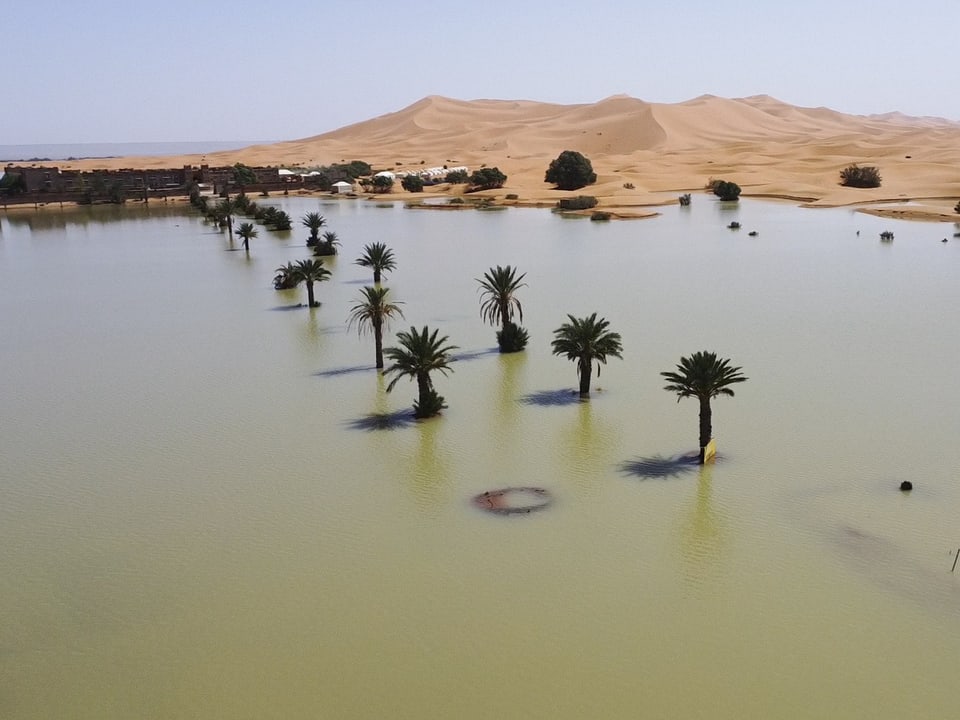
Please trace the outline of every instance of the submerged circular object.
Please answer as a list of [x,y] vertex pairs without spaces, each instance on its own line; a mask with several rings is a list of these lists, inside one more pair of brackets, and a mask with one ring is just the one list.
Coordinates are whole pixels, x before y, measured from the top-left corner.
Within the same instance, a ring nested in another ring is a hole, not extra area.
[[510,487],[484,492],[473,497],[472,502],[476,507],[488,512],[501,515],[526,514],[544,509],[553,502],[552,496],[545,488],[529,486]]

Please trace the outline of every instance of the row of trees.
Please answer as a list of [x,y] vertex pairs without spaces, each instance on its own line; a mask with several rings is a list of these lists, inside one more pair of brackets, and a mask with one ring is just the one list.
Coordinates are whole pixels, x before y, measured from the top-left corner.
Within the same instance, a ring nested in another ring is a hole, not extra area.
[[[459,348],[444,335],[426,325],[397,333],[396,345],[384,348],[383,335],[389,321],[403,316],[402,302],[394,302],[389,296],[389,289],[380,285],[384,275],[397,269],[394,251],[379,241],[365,245],[355,264],[373,270],[374,285],[362,287],[359,300],[349,309],[348,328],[356,328],[359,334],[373,334],[376,368],[392,378],[386,389],[389,393],[403,377],[416,381],[418,392],[412,408],[417,419],[435,416],[445,407],[445,398],[436,391],[431,374],[437,372],[446,375],[451,372],[452,353]],[[700,447],[706,446],[712,435],[712,413],[710,401],[720,395],[734,396],[731,385],[747,380],[738,368],[707,350],[682,358],[676,369],[661,373],[668,383],[665,389],[677,394],[678,398],[693,397],[700,401]],[[551,345],[553,354],[565,357],[576,364],[580,399],[589,399],[594,361],[599,375],[601,366],[611,357],[622,358],[622,340],[620,334],[611,330],[609,321],[594,314],[580,318],[568,314],[568,320],[555,330]],[[477,279],[480,295],[480,316],[483,321],[498,327],[497,338],[500,352],[516,352],[524,349],[528,341],[528,332],[513,321],[523,319],[523,308],[517,294],[525,286],[526,274],[511,266],[496,265]],[[286,278],[285,287],[295,287],[301,283],[307,286],[308,306],[315,307],[314,284],[329,279],[332,275],[319,258],[293,262],[279,268],[275,284],[279,288],[278,278]],[[303,217],[305,227],[324,227],[315,213]],[[392,361],[385,369],[385,359]]]

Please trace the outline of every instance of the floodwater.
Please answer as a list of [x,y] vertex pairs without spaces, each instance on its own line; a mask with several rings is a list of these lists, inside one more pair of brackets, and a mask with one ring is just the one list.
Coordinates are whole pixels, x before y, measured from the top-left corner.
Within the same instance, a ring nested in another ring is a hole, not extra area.
[[[304,289],[276,293],[270,284],[275,267],[309,256],[300,226],[290,233],[260,232],[247,255],[198,218],[171,207],[19,210],[0,215],[0,579],[0,716],[5,719],[302,718],[955,718],[960,658],[960,572],[949,572],[960,543],[958,464],[960,245],[955,226],[891,221],[843,210],[813,210],[744,200],[732,208],[697,194],[691,208],[666,207],[656,220],[596,223],[535,210],[442,212],[377,206],[362,200],[273,199],[296,218],[319,208],[343,243],[331,280],[316,286],[321,308],[306,309]],[[353,262],[364,244],[378,239],[394,248],[399,266],[385,281],[407,316],[391,330],[429,324],[461,348],[451,376],[434,378],[449,407],[439,419],[413,424],[405,416],[417,389],[404,379],[390,395],[373,369],[373,341],[345,328],[349,308],[371,276]],[[670,461],[697,443],[697,405],[664,392],[660,372],[701,348],[729,357],[750,379],[713,405],[720,461],[702,469]],[[574,401],[575,365],[549,353],[553,328],[596,310],[623,336],[624,358],[604,366],[588,404]],[[522,355],[496,354],[494,329],[481,324],[475,278],[495,264],[513,264],[528,274],[519,296],[532,343]],[[472,496],[510,485],[544,487],[554,502],[536,514],[504,516],[483,513]]]

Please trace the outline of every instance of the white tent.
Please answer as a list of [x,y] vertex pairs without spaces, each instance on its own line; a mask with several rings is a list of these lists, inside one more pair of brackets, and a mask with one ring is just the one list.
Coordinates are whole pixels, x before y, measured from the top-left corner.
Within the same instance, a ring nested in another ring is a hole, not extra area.
[[334,193],[343,194],[348,193],[353,191],[353,186],[349,183],[343,181],[339,181],[339,182],[332,184],[332,192]]

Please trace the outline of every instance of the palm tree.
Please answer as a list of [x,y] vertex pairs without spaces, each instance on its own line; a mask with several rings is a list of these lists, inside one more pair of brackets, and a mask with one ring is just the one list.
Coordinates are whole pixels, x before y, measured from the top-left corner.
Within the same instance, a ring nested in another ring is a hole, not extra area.
[[729,359],[721,359],[713,352],[701,351],[693,354],[689,357],[682,357],[675,371],[660,372],[669,383],[664,389],[677,394],[679,400],[686,397],[696,397],[700,403],[699,443],[701,450],[701,463],[704,459],[703,449],[707,446],[712,437],[712,418],[711,399],[720,395],[735,396],[729,385],[746,381],[748,378],[742,375],[740,367],[731,367]]
[[354,262],[356,264],[365,267],[369,267],[373,269],[374,275],[374,283],[377,284],[381,282],[381,273],[389,272],[395,269],[396,265],[392,250],[387,247],[384,243],[379,242],[375,242],[363,246],[364,254]]
[[275,290],[282,290],[295,288],[299,283],[296,265],[289,261],[285,266],[281,266],[276,269],[276,274],[273,280]]
[[295,270],[297,283],[302,282],[306,283],[308,296],[308,307],[315,307],[319,305],[314,298],[314,282],[320,282],[329,278],[332,273],[323,266],[323,260],[306,259],[308,260],[300,260],[295,263]]
[[514,352],[524,349],[528,339],[527,332],[513,323],[514,310],[515,308],[521,322],[523,318],[521,304],[514,295],[520,287],[527,286],[522,281],[526,273],[517,277],[515,268],[510,266],[502,267],[498,265],[485,273],[483,279],[477,279],[481,293],[481,318],[495,327],[498,323],[503,326],[497,335],[500,352]]
[[384,365],[382,339],[384,326],[387,321],[397,315],[404,317],[399,305],[403,303],[392,303],[387,301],[388,288],[365,286],[362,290],[362,300],[358,302],[352,307],[348,321],[348,328],[356,323],[359,335],[368,330],[372,331],[375,341],[376,365],[377,369],[382,369]]
[[230,243],[233,243],[233,236],[232,217],[236,210],[236,204],[228,197],[221,199],[215,206],[214,211],[219,221],[221,227],[226,226],[228,229]]
[[[581,398],[589,398],[593,359],[605,365],[608,355],[622,359],[621,334],[608,331],[609,322],[602,318],[598,319],[595,312],[591,316],[584,318],[576,318],[568,314],[569,321],[554,331],[556,337],[552,342],[554,355],[565,355],[570,361],[576,361],[580,382],[579,393]],[[598,377],[601,370],[598,363]]]
[[243,240],[243,246],[246,251],[249,251],[249,240],[255,237],[257,237],[258,233],[253,223],[243,222],[236,230],[237,235]]
[[383,374],[397,374],[387,387],[387,392],[391,391],[399,379],[406,376],[416,380],[418,387],[418,400],[414,402],[414,417],[425,418],[438,414],[445,407],[444,400],[434,389],[430,375],[432,371],[439,371],[446,375],[449,371],[450,353],[458,347],[448,344],[448,336],[438,337],[438,329],[430,333],[428,326],[424,326],[420,333],[412,326],[409,332],[401,331],[397,336],[399,346],[386,348],[383,353],[394,362]]
[[319,231],[326,223],[324,216],[317,212],[306,213],[301,220],[303,226],[307,227],[310,231],[310,236],[305,244],[309,247],[316,246],[319,240]]
[[332,256],[337,254],[337,247],[341,245],[336,233],[331,231],[323,232],[323,240],[318,240],[313,251],[315,256]]

